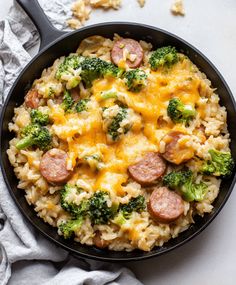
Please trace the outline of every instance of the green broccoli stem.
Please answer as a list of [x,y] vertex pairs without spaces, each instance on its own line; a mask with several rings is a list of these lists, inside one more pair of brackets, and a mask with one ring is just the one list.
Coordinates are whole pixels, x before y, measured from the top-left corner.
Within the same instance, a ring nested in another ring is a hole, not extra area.
[[73,220],[69,222],[70,228],[72,231],[76,231],[79,227],[80,228],[84,219],[81,215],[79,218],[78,216],[76,220]]
[[117,225],[121,226],[126,223],[127,220],[124,216],[122,212],[119,212],[117,216],[114,218],[113,223],[117,224]]
[[195,197],[194,192],[193,194],[191,185],[185,186],[187,185],[183,185],[180,189],[180,191],[183,196],[184,200],[188,202],[192,202],[192,201],[196,200]]
[[104,100],[113,98],[117,99],[118,95],[117,97],[117,92],[113,91],[105,91],[107,92],[103,92],[101,95],[101,99]]
[[20,150],[21,150],[28,147],[33,145],[34,143],[34,142],[31,136],[27,136],[23,138],[16,144],[16,148]]

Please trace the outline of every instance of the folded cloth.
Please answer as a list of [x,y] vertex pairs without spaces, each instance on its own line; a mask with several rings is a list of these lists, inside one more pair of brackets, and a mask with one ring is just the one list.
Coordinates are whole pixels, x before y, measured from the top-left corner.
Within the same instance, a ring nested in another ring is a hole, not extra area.
[[[86,260],[80,260],[75,258],[40,235],[34,229],[22,216],[11,197],[3,180],[2,173],[0,173],[0,284],[15,284],[19,285],[23,284],[58,285],[67,283],[71,285],[88,284],[95,285],[110,284],[137,285],[141,284],[134,276],[130,270],[117,264],[111,264]],[[8,92],[16,77],[22,69],[31,58],[29,50],[38,43],[39,37],[35,28],[27,16],[20,7],[14,4],[6,20],[0,22],[0,103],[3,104]],[[69,16],[71,0],[41,0],[40,3],[55,26],[61,29],[67,28],[63,24]]]

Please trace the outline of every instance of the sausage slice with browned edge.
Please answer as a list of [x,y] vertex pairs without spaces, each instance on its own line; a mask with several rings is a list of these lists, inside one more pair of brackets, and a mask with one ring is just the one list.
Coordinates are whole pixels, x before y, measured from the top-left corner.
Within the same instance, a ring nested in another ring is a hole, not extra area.
[[49,183],[58,185],[66,183],[69,179],[72,173],[71,171],[67,170],[67,169],[66,165],[68,156],[66,152],[62,150],[55,148],[53,148],[45,153],[42,158],[40,164],[40,171],[42,175]]
[[144,54],[143,50],[140,44],[135,40],[128,38],[125,38],[118,40],[114,45],[111,52],[111,58],[114,64],[119,65],[120,62],[123,58],[127,64],[130,68],[136,68],[140,66],[142,62]]
[[162,155],[166,160],[177,165],[178,165],[190,159],[194,156],[194,151],[192,147],[190,146],[186,146],[186,144],[184,143],[180,143],[180,140],[186,136],[186,135],[179,131],[171,131],[162,139],[165,143],[165,150],[163,154]]
[[37,109],[39,105],[39,96],[37,90],[33,89],[30,89],[26,95],[25,98],[25,103],[28,108]]
[[166,187],[161,187],[159,188],[154,188],[154,189],[150,197],[148,204],[148,210],[153,219],[161,223],[169,223],[174,221],[180,217],[183,214],[184,210],[184,204],[183,199],[179,195],[172,191],[171,191]]
[[159,153],[155,152],[148,152],[144,157],[144,158],[139,161],[135,164],[128,167],[128,170],[131,177],[137,182],[144,186],[153,185],[157,180],[159,178],[165,173],[166,167],[166,163]]
[[100,231],[96,231],[95,234],[94,239],[93,237],[93,241],[95,245],[95,246],[102,249],[108,247],[109,243],[109,242],[101,238],[101,233]]
[[70,90],[70,93],[72,97],[75,102],[78,102],[80,98],[80,91],[79,86],[76,87]]

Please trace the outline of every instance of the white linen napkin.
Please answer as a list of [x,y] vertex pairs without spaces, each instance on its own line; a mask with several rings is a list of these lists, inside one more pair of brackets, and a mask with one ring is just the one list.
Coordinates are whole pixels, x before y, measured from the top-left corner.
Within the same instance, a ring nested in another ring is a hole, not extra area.
[[[65,251],[44,238],[41,234],[37,233],[34,229],[22,216],[11,197],[3,180],[2,174],[0,171],[0,284],[21,285],[31,284],[50,285],[62,285],[66,284],[75,285],[85,284],[90,285],[100,285],[105,284],[116,285],[141,285],[130,270],[117,264],[111,264],[100,262],[80,260],[71,256]],[[28,17],[18,5],[14,4],[6,20],[0,22],[0,104],[3,104],[8,92],[16,77],[31,58],[28,50],[38,43],[39,37],[35,28]],[[61,29],[66,29],[65,21],[70,13],[70,5],[73,0],[41,0],[39,2],[55,26]]]

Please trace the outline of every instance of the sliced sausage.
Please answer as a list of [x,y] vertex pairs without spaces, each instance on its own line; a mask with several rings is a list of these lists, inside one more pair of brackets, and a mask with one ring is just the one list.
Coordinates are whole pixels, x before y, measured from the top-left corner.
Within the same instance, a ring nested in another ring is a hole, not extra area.
[[63,100],[63,97],[61,96],[57,97],[54,98],[54,103],[59,105],[62,104]]
[[72,173],[71,171],[67,170],[67,169],[66,165],[68,156],[66,152],[62,150],[55,148],[53,148],[45,153],[42,158],[40,164],[40,171],[42,175],[49,183],[58,185],[63,184],[68,181]]
[[148,152],[144,157],[144,158],[139,161],[135,164],[128,167],[128,170],[131,177],[136,181],[142,185],[146,186],[154,184],[157,180],[159,178],[165,173],[166,167],[166,163],[162,157],[156,152]]
[[148,210],[153,219],[157,221],[158,222],[165,223],[169,223],[174,221],[180,217],[183,214],[184,210],[184,204],[183,200],[179,195],[165,187],[161,187],[159,188],[155,188],[152,193],[149,200],[148,205]]
[[114,64],[119,65],[120,62],[123,58],[127,64],[130,68],[136,68],[140,66],[142,62],[144,54],[143,50],[140,44],[136,41],[132,39],[126,38],[124,38],[119,40],[115,43],[111,52],[111,57]]
[[80,91],[79,86],[76,87],[70,90],[70,93],[72,97],[75,102],[78,102],[80,98]]
[[26,95],[25,98],[25,103],[27,107],[34,109],[38,108],[39,104],[39,95],[37,91],[38,90],[32,89],[30,89]]
[[163,157],[168,161],[177,165],[178,165],[190,159],[194,156],[194,152],[193,148],[189,147],[188,147],[184,144],[179,144],[179,140],[183,138],[185,136],[182,132],[176,131],[171,131],[162,139],[165,143],[165,150],[163,154]]
[[104,248],[108,247],[109,243],[109,242],[101,238],[101,233],[100,231],[96,231],[95,235],[93,239],[93,241],[96,247],[103,249]]

